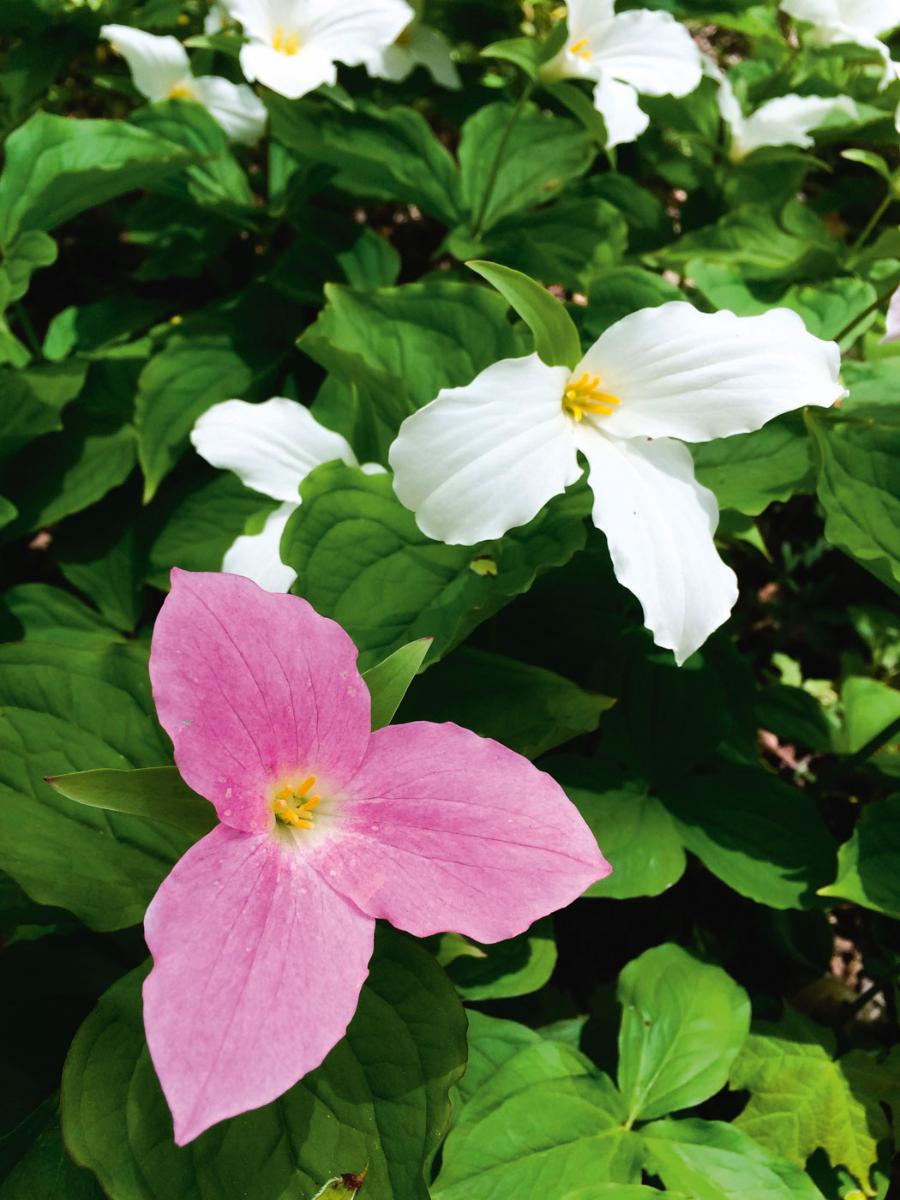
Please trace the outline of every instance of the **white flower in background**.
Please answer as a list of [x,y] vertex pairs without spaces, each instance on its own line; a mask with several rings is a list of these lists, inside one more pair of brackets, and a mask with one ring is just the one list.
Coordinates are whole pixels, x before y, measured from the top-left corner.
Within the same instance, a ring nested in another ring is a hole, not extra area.
[[565,78],[585,78],[595,81],[594,104],[603,117],[608,133],[608,146],[633,141],[647,128],[650,119],[638,106],[638,94],[683,96],[696,89],[702,78],[701,54],[687,30],[665,11],[634,10],[618,14],[614,13],[614,0],[568,0],[568,34],[565,46],[542,70],[542,76],[548,83]]
[[417,66],[423,66],[430,74],[435,83],[449,89],[460,89],[461,82],[457,69],[452,59],[450,43],[441,32],[423,23],[421,19],[422,0],[409,0],[416,14],[411,23],[404,28],[392,44],[378,49],[365,63],[369,75],[399,83],[406,79]]
[[338,62],[351,66],[365,63],[382,48],[391,44],[414,19],[415,14],[405,0],[221,0],[221,4],[233,18],[241,23],[248,41],[241,51],[240,60],[245,76],[290,99],[299,98],[322,85],[336,83]]
[[815,143],[809,132],[818,128],[834,113],[843,113],[852,120],[858,118],[858,110],[853,100],[848,97],[831,97],[788,95],[767,101],[748,116],[744,116],[729,81],[720,75],[718,98],[719,112],[731,131],[731,158],[737,161],[760,147],[789,145],[807,148]]
[[898,287],[891,298],[886,318],[886,331],[884,336],[881,340],[882,344],[900,341],[900,287]]
[[456,545],[494,539],[534,518],[544,505],[582,475],[577,453],[587,459],[595,525],[606,535],[616,575],[637,597],[657,644],[672,649],[680,664],[727,618],[737,598],[736,577],[718,556],[713,539],[719,513],[714,495],[695,481],[691,454],[684,442],[700,442],[755,430],[779,414],[807,405],[830,406],[843,394],[838,346],[811,336],[795,312],[778,308],[760,316],[738,317],[727,311],[707,315],[681,301],[627,315],[604,332],[573,370],[545,364],[536,354],[495,363],[465,387],[441,390],[436,399],[405,420],[390,451],[396,493],[427,536]]
[[890,49],[878,36],[888,33],[900,24],[900,0],[781,0],[780,9],[789,15],[813,26],[815,41],[822,45],[855,44],[872,50],[881,57],[885,65],[881,86],[885,87],[900,76],[900,63],[892,62]]
[[[190,438],[199,455],[215,467],[233,471],[246,487],[282,503],[269,514],[260,533],[239,536],[225,554],[222,566],[226,572],[244,575],[270,591],[288,591],[297,574],[280,559],[280,542],[288,519],[300,504],[299,485],[315,467],[337,459],[351,466],[359,465],[345,437],[322,426],[303,405],[290,399],[277,397],[258,404],[233,399],[214,405],[196,421]],[[367,464],[360,468],[368,474],[384,472],[378,464]]]
[[114,49],[126,59],[136,89],[150,101],[176,98],[193,100],[206,108],[232,141],[251,145],[258,141],[264,131],[267,114],[264,105],[248,86],[235,84],[218,76],[193,76],[186,50],[178,40],[171,36],[157,36],[136,28],[115,24],[108,24],[101,27],[101,36],[110,41]]
[[204,35],[210,36],[220,32],[224,29],[228,19],[228,14],[217,0],[213,0],[204,19]]

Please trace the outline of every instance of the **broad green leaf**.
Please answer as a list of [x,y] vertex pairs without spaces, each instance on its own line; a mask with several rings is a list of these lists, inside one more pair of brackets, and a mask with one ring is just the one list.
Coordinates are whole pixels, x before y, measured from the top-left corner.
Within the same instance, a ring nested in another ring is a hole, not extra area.
[[545,919],[538,922],[525,933],[506,941],[485,946],[455,933],[442,934],[437,940],[436,956],[461,995],[467,1001],[496,1000],[534,993],[548,982],[556,963],[557,954],[550,921]]
[[749,515],[759,515],[772,501],[784,501],[796,494],[809,494],[815,486],[808,435],[800,415],[791,413],[773,420],[757,431],[691,446],[698,480],[714,492],[721,508],[730,508]]
[[869,1191],[869,1172],[876,1162],[878,1141],[889,1136],[890,1130],[876,1097],[855,1093],[853,1080],[844,1070],[843,1059],[834,1060],[835,1040],[832,1033],[791,1009],[782,1025],[760,1023],[754,1030],[731,1069],[730,1085],[734,1090],[750,1092],[750,1100],[736,1120],[734,1125],[774,1154],[778,1154],[802,1167],[817,1148],[824,1149],[834,1167],[845,1165],[863,1189]]
[[533,334],[535,351],[550,366],[561,365],[574,369],[582,355],[580,340],[576,327],[563,305],[534,280],[518,271],[498,264],[479,260],[472,260],[467,265],[491,284],[527,324]]
[[61,1134],[58,1102],[53,1101],[42,1107],[40,1124],[30,1145],[0,1185],[0,1200],[104,1200],[104,1194],[95,1176],[74,1163],[67,1153]]
[[224,554],[234,540],[244,532],[248,523],[258,519],[261,523],[278,502],[248,490],[232,472],[208,470],[204,465],[200,470],[175,472],[164,484],[156,496],[146,518],[149,547],[148,583],[163,590],[168,590],[170,569],[174,566],[196,571],[216,571],[221,569]]
[[778,779],[772,772],[758,767],[724,764],[707,773],[698,773],[666,789],[663,800],[676,822],[686,847],[698,856],[706,867],[739,893],[776,909],[815,907],[814,893],[834,872],[835,844],[823,823],[813,796]]
[[312,471],[301,487],[303,503],[290,519],[282,539],[282,557],[299,575],[291,590],[346,628],[358,648],[363,671],[409,641],[428,636],[434,639],[428,658],[441,658],[478,625],[531,585],[537,575],[568,560],[584,542],[584,500],[576,493],[550,504],[534,521],[497,542],[482,543],[474,547],[450,546],[430,541],[417,527],[412,514],[396,500],[389,477],[367,475],[341,464],[329,464]]
[[819,894],[847,900],[900,919],[900,794],[869,802],[862,811],[851,838],[839,848],[837,880],[819,889]]
[[[489,1016],[475,1009],[467,1011],[468,1025],[468,1064],[458,1089],[463,1102],[469,1101],[495,1076],[499,1068],[526,1047],[539,1044],[542,1040],[540,1035],[530,1028],[517,1022]],[[455,1122],[459,1117],[460,1111],[458,1107],[452,1116]]]
[[267,92],[266,101],[270,112],[273,137],[307,161],[326,163],[336,168],[335,181],[339,187],[354,194],[413,203],[451,228],[459,221],[458,174],[451,156],[419,113],[401,105],[385,110],[359,101],[354,111],[341,110],[330,103],[307,98],[298,103]]
[[367,670],[363,676],[372,696],[372,729],[376,730],[389,724],[417,673],[431,645],[431,639],[422,638],[401,647],[386,658]]
[[502,359],[522,354],[521,340],[508,321],[506,303],[487,289],[479,286],[440,280],[361,292],[333,284],[325,287],[327,304],[299,340],[300,349],[355,391],[364,410],[361,425],[370,427],[371,450],[353,441],[360,455],[387,462],[387,450],[404,418],[437,396],[439,389],[467,385],[484,368]]
[[134,971],[109,990],[76,1036],[66,1064],[63,1082],[64,1134],[73,1157],[96,1172],[111,1200],[194,1200],[231,1200],[241,1194],[258,1200],[280,1200],[285,1196],[309,1197],[336,1176],[369,1170],[365,1191],[394,1200],[425,1200],[423,1169],[449,1122],[448,1090],[462,1073],[465,1059],[465,1015],[451,987],[432,957],[413,941],[382,926],[357,1011],[345,1037],[318,1068],[272,1104],[220,1124],[182,1150],[173,1145],[170,1115],[155,1077],[142,1031],[140,986],[145,970]]
[[63,428],[62,411],[78,394],[84,381],[87,368],[82,364],[56,364],[17,371],[10,369],[0,370],[0,457],[8,456],[42,435]]
[[604,712],[614,705],[612,698],[588,692],[556,673],[506,657],[470,647],[464,647],[420,677],[412,688],[402,714],[405,719],[421,719],[439,722],[453,719],[480,734],[495,739],[527,757],[534,759],[577,736],[595,731]]
[[334,221],[327,221],[319,210],[310,210],[309,221],[298,229],[290,246],[276,261],[266,278],[270,284],[297,303],[321,305],[325,283],[347,283],[352,289],[360,291],[395,285],[401,267],[400,256],[391,244],[368,227],[336,214]]
[[639,1182],[639,1137],[624,1128],[625,1111],[622,1098],[608,1077],[597,1073],[586,1058],[563,1044],[549,1041],[527,1047],[501,1064],[495,1074],[466,1105],[443,1147],[442,1168],[431,1192],[435,1200],[543,1200],[583,1185],[585,1178],[626,1183]]
[[745,991],[720,968],[700,962],[675,944],[665,944],[649,950],[627,965],[619,976],[618,997],[623,1009],[620,1029],[618,1078],[629,1126],[636,1120],[646,1120],[701,1103],[724,1087],[731,1065],[748,1035],[751,1007]]
[[110,624],[125,632],[133,632],[141,616],[144,601],[143,584],[146,574],[146,547],[141,522],[139,481],[135,480],[133,486],[112,492],[97,505],[68,519],[55,530],[54,543],[56,562],[67,581],[90,599]]
[[134,770],[100,769],[47,777],[46,782],[62,795],[82,805],[111,812],[123,813],[167,824],[196,839],[208,833],[216,823],[215,812],[210,804],[187,787],[175,767],[164,766]]
[[623,216],[608,202],[598,197],[580,197],[566,194],[554,203],[529,212],[512,214],[498,222],[484,239],[486,257],[516,269],[532,277],[576,291],[586,292],[597,276],[622,259],[627,243],[627,228]]
[[[654,1188],[642,1185],[596,1184],[567,1193],[560,1200],[654,1200],[658,1200],[662,1193]],[[668,1200],[690,1200],[684,1193],[676,1193],[667,1188],[665,1194]]]
[[62,797],[44,782],[44,776],[105,767],[118,768],[153,766],[170,761],[170,752],[153,716],[145,653],[135,646],[112,645],[100,651],[49,643],[27,642],[0,646],[0,864],[36,901],[69,909],[90,926],[103,931],[139,922],[156,888],[192,840],[173,829],[128,816],[88,808]]
[[25,295],[30,285],[32,274],[37,270],[51,265],[57,260],[58,248],[53,239],[40,230],[29,230],[18,235],[4,252],[3,261],[3,271],[9,284],[8,302],[17,301]]
[[328,1181],[322,1189],[317,1192],[313,1200],[355,1200],[366,1181],[367,1173],[365,1170],[357,1174],[348,1173]]
[[7,138],[6,159],[0,183],[0,243],[8,245],[18,230],[39,229],[47,232],[81,212],[131,190],[143,188],[198,160],[197,154],[124,122],[109,120],[84,120],[37,113]]
[[60,362],[75,351],[87,354],[98,353],[138,333],[160,319],[171,307],[168,302],[127,294],[119,294],[87,305],[71,305],[59,312],[50,322],[43,344],[43,355],[51,362]]
[[140,376],[136,401],[136,420],[138,433],[140,462],[145,478],[145,503],[153,498],[161,482],[185,449],[190,431],[197,418],[214,404],[234,397],[245,398],[256,376],[253,365],[236,347],[232,336],[224,332],[218,334],[177,336],[170,339],[162,350],[149,361]]
[[501,60],[513,63],[532,79],[538,79],[538,71],[543,61],[542,44],[534,37],[517,37],[493,43],[480,50],[481,57]]
[[6,591],[1,601],[5,610],[2,629],[3,640],[16,641],[21,639],[86,648],[100,649],[122,640],[118,632],[96,612],[68,592],[46,584],[20,584]]
[[669,1196],[669,1188],[683,1190],[694,1200],[824,1200],[820,1191],[802,1169],[767,1150],[734,1126],[719,1121],[692,1120],[658,1120],[640,1131],[648,1156],[648,1167],[664,1181]]
[[476,235],[491,229],[501,218],[552,199],[568,182],[584,173],[593,161],[595,148],[585,130],[574,121],[528,106],[515,118],[513,106],[505,102],[498,102],[481,108],[463,124],[459,149],[462,206]]
[[850,676],[844,680],[841,690],[841,705],[843,712],[843,729],[838,748],[849,754],[855,754],[876,739],[900,718],[900,692],[886,684],[864,676]]
[[808,410],[805,417],[812,436],[817,472],[817,492],[826,514],[825,535],[828,540],[853,557],[895,591],[900,591],[900,490],[898,486],[897,463],[900,456],[900,421],[887,411],[884,417],[863,415],[832,419]]
[[551,759],[550,768],[590,827],[613,870],[612,874],[589,887],[585,895],[621,899],[658,895],[677,882],[685,869],[686,857],[677,825],[663,804],[652,794],[646,781],[629,773],[626,768],[598,760],[573,758]]
[[645,308],[656,307],[667,302],[685,299],[684,292],[659,276],[635,266],[622,266],[602,271],[592,282],[589,293],[588,305],[583,314],[582,319],[585,330],[593,338],[597,338],[608,328],[627,315]]

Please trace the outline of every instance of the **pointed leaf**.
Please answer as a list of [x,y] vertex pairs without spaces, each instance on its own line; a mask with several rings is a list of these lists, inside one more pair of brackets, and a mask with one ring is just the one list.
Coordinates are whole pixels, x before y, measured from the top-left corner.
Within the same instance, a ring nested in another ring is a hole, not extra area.
[[562,304],[536,282],[520,272],[504,266],[482,260],[472,260],[467,265],[499,291],[533,332],[535,350],[547,365],[563,365],[573,369],[580,359],[582,352],[577,328]]

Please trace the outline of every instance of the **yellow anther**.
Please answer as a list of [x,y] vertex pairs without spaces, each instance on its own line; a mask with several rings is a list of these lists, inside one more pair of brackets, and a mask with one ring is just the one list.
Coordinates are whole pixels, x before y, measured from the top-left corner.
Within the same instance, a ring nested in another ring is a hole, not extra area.
[[293,56],[297,55],[300,49],[301,43],[299,34],[295,32],[287,33],[283,27],[280,26],[276,28],[272,43],[273,49],[287,56]]
[[314,825],[312,814],[321,802],[321,795],[308,795],[316,781],[316,776],[310,775],[298,785],[290,784],[283,786],[273,795],[272,810],[277,820],[299,829],[312,829]]
[[582,422],[585,412],[602,416],[612,414],[621,402],[619,398],[600,389],[600,376],[586,371],[579,378],[570,381],[563,394],[562,405],[577,422]]
[[177,84],[170,89],[166,98],[175,99],[190,99],[194,96],[191,90],[186,84]]
[[569,47],[570,53],[586,61],[592,59],[592,53],[589,47],[589,37],[582,37]]

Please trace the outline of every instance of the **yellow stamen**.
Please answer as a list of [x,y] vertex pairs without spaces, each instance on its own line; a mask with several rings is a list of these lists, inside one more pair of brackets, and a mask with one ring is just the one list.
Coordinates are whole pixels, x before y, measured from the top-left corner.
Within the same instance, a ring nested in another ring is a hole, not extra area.
[[588,48],[589,44],[589,37],[583,37],[573,43],[569,48],[570,53],[586,61],[592,59],[592,51]]
[[167,98],[174,99],[193,99],[193,94],[188,85],[179,84],[172,87],[167,94]]
[[612,414],[621,402],[619,398],[600,389],[600,376],[586,371],[577,379],[570,380],[564,392],[562,400],[563,408],[569,412],[576,422],[582,422],[585,412],[602,416]]
[[273,795],[272,810],[277,820],[299,829],[312,829],[314,825],[312,814],[321,802],[321,795],[308,795],[316,781],[316,776],[310,775],[298,785],[289,784],[282,787]]
[[276,28],[272,43],[273,49],[287,56],[294,56],[299,53],[301,42],[299,34],[295,32],[287,33],[283,27],[280,26]]

